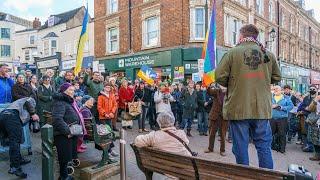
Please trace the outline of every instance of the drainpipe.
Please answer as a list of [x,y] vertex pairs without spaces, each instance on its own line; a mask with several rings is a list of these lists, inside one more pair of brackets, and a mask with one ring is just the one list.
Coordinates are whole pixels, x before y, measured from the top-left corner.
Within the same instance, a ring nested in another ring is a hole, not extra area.
[[205,37],[208,29],[208,0],[206,0],[205,5]]
[[312,69],[312,38],[311,33],[312,31],[310,25],[309,28],[309,68]]
[[277,40],[277,55],[279,66],[279,68],[281,68],[280,65],[281,66],[280,51],[280,5],[279,0],[277,2],[277,23],[278,27]]
[[128,26],[129,44],[128,53],[130,54],[132,51],[132,0],[128,0]]

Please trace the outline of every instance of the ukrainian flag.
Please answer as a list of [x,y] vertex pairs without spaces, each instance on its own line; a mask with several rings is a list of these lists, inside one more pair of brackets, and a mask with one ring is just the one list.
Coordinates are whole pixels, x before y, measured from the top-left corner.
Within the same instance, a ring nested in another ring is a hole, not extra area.
[[88,30],[87,32],[88,26],[89,17],[88,10],[88,4],[87,6],[84,18],[82,24],[82,32],[81,30],[80,38],[78,44],[77,52],[76,65],[74,71],[74,73],[77,77],[80,71],[81,71],[83,58],[83,52],[85,45],[85,44],[88,40]]

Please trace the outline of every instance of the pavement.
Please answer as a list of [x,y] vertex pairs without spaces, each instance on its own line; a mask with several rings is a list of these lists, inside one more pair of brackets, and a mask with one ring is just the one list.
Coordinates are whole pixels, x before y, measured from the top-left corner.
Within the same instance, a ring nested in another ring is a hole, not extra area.
[[[289,164],[298,164],[303,166],[315,175],[320,169],[319,162],[313,162],[308,159],[314,154],[310,153],[306,153],[302,152],[300,147],[293,142],[292,144],[287,144],[285,155],[274,151],[273,150],[274,169],[286,172]],[[216,139],[214,153],[206,154],[202,152],[207,149],[208,137],[198,135],[195,124],[192,131],[193,137],[190,138],[190,149],[199,153],[199,157],[209,160],[225,162],[231,163],[235,163],[235,159],[232,153],[232,144],[226,142],[226,148],[227,156],[225,157],[220,156],[219,151],[219,141]],[[32,150],[33,148],[33,155],[27,156],[27,151],[22,151],[23,155],[32,160],[30,164],[23,166],[23,170],[29,175],[27,179],[34,180],[40,180],[41,178],[42,167],[41,162],[41,140],[39,132],[38,134],[32,134],[31,138],[33,143]],[[137,123],[135,120],[134,129],[126,131],[126,161],[127,179],[132,180],[144,180],[145,178],[144,174],[139,169],[136,164],[135,156],[130,146],[136,136],[139,134],[137,128]],[[88,148],[86,152],[79,154],[81,164],[80,168],[96,164],[100,161],[102,152],[95,149],[93,143],[87,143]],[[12,180],[17,179],[16,177],[7,173],[9,166],[9,162],[8,153],[2,153],[0,156],[0,180]],[[253,166],[258,167],[258,160],[255,148],[253,144],[249,144],[250,165]],[[155,173],[152,179],[159,180],[167,179],[165,176]],[[58,165],[56,160],[55,162],[54,169],[55,175],[55,179],[59,178]],[[116,145],[115,150],[119,153],[119,140],[114,144]],[[116,180],[121,179],[119,175],[109,178],[112,180]],[[75,174],[75,178],[79,180],[79,168]]]

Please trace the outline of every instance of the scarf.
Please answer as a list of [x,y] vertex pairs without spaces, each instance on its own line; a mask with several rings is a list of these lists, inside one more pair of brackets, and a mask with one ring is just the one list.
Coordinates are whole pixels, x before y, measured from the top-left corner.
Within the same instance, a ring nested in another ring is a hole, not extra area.
[[262,52],[263,52],[264,56],[264,63],[268,63],[270,60],[267,54],[267,50],[266,49],[261,42],[260,42],[254,38],[252,37],[245,37],[247,38],[242,38],[237,45],[237,46],[243,43],[248,42],[252,42],[256,44],[260,47]]
[[82,125],[83,131],[83,135],[87,135],[87,133],[84,122],[84,119],[82,115],[76,102],[77,101],[73,101],[72,106],[77,113],[80,119],[80,124]]

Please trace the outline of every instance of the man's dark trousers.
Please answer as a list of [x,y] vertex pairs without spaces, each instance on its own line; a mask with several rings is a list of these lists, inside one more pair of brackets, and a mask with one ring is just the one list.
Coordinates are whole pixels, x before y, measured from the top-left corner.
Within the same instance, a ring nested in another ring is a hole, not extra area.
[[233,146],[232,150],[234,155],[235,155],[237,164],[249,165],[249,160],[248,149],[250,132],[258,154],[259,163],[259,167],[264,168],[273,169],[273,163],[271,149],[272,138],[272,134],[270,125],[269,120],[230,120],[230,125],[232,136],[233,142]]

